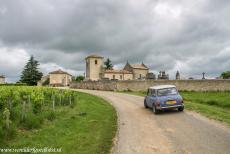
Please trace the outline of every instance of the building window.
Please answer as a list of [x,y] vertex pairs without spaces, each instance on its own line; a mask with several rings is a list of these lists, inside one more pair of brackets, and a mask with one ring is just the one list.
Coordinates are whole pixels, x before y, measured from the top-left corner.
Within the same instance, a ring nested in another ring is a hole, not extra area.
[[140,73],[139,75],[139,79],[142,79],[142,77]]
[[122,75],[120,75],[120,80],[122,80]]
[[99,61],[95,60],[95,64],[99,63],[97,62]]
[[115,75],[113,75],[113,79],[115,79]]

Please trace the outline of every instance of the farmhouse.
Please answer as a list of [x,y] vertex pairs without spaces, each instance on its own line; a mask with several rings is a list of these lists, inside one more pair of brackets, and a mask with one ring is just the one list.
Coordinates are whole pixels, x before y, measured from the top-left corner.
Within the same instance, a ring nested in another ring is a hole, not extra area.
[[46,76],[42,77],[41,81],[37,82],[39,83],[37,84],[41,86],[42,85],[59,86],[68,86],[72,81],[72,75],[68,74],[70,73],[65,72],[60,69],[52,72],[51,72]]
[[123,69],[122,70],[106,69],[104,67],[104,57],[103,57],[96,55],[91,55],[85,58],[86,62],[86,80],[96,81],[101,80],[109,79],[110,80],[130,80],[141,79],[145,79],[147,75],[149,72],[149,68],[144,64],[134,64],[134,65],[127,63]]
[[70,75],[70,74],[59,69],[60,70],[54,71],[49,73],[49,84],[52,86],[67,86],[71,83],[69,82],[72,82],[72,75]]
[[1,75],[0,76],[0,84],[4,84],[5,82],[5,76]]

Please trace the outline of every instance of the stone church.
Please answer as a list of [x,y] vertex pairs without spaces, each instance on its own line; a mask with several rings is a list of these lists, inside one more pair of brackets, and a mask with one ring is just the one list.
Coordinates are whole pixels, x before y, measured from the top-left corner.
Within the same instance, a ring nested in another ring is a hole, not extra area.
[[104,57],[103,57],[96,55],[91,55],[85,58],[86,62],[86,80],[96,81],[101,80],[129,80],[146,79],[147,74],[149,73],[149,69],[144,63],[140,64],[129,64],[129,62],[128,61],[122,70],[117,70],[111,69],[109,70],[104,68]]

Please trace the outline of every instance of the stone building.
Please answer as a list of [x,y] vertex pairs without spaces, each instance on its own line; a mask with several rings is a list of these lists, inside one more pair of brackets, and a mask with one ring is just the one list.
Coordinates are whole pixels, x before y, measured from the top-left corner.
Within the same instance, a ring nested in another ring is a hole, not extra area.
[[5,80],[5,76],[1,75],[0,76],[0,84],[5,84],[6,83]]
[[85,58],[86,64],[86,75],[85,79],[87,80],[91,80],[96,81],[102,79],[102,75],[104,62],[104,57],[103,57],[96,55],[91,55]]
[[72,75],[70,75],[70,74],[59,69],[60,70],[54,71],[49,73],[49,85],[54,86],[68,86],[72,81]]
[[104,72],[104,76],[102,76],[106,79],[115,80],[131,80],[133,79],[133,75],[132,72],[131,72],[124,70],[105,70]]
[[146,75],[146,79],[153,80],[157,79],[156,78],[156,75],[153,73],[151,72]]
[[38,81],[37,85],[40,86],[44,85],[55,86],[69,86],[69,85],[72,81],[72,75],[70,75],[70,74],[59,69],[60,70],[58,70],[51,72],[47,75],[42,77],[40,81]]
[[119,70],[113,70],[115,69],[106,70],[104,67],[104,57],[103,57],[96,55],[91,55],[85,58],[86,64],[86,75],[85,80],[89,80],[93,81],[104,80],[108,79],[109,80],[126,80],[141,79],[145,79],[147,74],[149,70],[148,67],[143,64],[144,63],[140,64],[132,65],[127,62],[127,63],[124,68],[125,69]]
[[160,71],[158,75],[158,79],[161,80],[161,79],[165,80],[169,80],[169,77],[168,73],[167,75],[165,71]]
[[146,79],[147,74],[149,73],[149,69],[144,63],[140,64],[129,64],[129,62],[127,62],[124,68],[124,70],[126,70],[132,72],[134,81],[136,79]]

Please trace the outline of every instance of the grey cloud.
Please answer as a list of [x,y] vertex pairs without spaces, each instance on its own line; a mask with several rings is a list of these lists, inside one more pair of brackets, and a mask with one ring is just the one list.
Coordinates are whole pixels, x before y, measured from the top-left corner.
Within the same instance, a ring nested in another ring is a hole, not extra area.
[[[29,54],[33,54],[44,66],[49,67],[48,63],[53,63],[68,69],[75,70],[79,72],[83,72],[85,67],[84,61],[84,57],[92,53],[100,54],[106,57],[110,57],[114,63],[121,68],[125,64],[127,60],[133,63],[138,63],[145,62],[154,71],[164,70],[171,72],[170,76],[174,76],[174,72],[179,69],[183,72],[185,76],[197,76],[204,71],[209,73],[211,77],[216,77],[223,71],[229,69],[230,63],[226,58],[230,56],[230,8],[229,1],[225,0],[188,1],[168,0],[157,1],[147,0],[140,1],[136,0],[119,1],[115,0],[68,0],[64,1],[60,0],[47,0],[35,1],[31,0],[27,1],[21,0],[16,1],[12,0],[0,0],[0,41],[2,47],[15,48],[22,48]],[[224,57],[216,56],[224,50],[226,54]],[[0,68],[0,73],[9,74]]]

